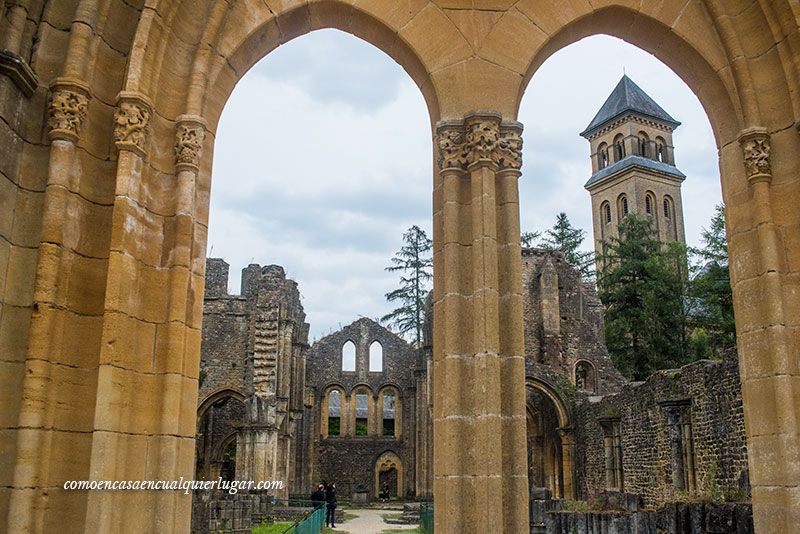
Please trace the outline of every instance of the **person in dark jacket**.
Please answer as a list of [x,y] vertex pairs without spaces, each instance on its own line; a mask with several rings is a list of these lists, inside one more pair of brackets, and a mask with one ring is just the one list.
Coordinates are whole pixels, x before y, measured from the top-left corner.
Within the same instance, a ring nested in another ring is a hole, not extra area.
[[334,482],[330,482],[325,488],[327,512],[326,517],[326,527],[335,528],[335,512],[337,500],[336,495],[336,488]]
[[310,499],[313,503],[314,507],[316,508],[326,503],[327,497],[324,484],[320,483],[317,488],[316,491],[311,494]]

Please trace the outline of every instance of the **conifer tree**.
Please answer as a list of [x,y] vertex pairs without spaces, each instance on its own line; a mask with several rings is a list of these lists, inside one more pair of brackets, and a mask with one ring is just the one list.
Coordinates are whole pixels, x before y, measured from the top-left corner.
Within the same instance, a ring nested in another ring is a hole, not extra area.
[[385,269],[390,272],[401,272],[400,281],[400,287],[386,294],[386,299],[390,302],[398,302],[399,306],[381,318],[381,322],[394,326],[400,334],[407,336],[411,334],[416,347],[422,347],[422,336],[424,317],[424,302],[432,276],[432,261],[431,256],[432,242],[421,228],[414,225],[403,234],[403,245],[391,260],[391,265]]
[[612,237],[602,242],[603,252],[601,259],[602,270],[598,274],[598,294],[606,308],[605,317],[606,342],[613,361],[622,372],[633,379],[643,379],[655,370],[680,366],[687,362],[684,299],[686,285],[682,266],[686,264],[684,246],[677,242],[664,244],[659,241],[650,219],[630,214],[619,223],[619,237]]
[[544,248],[549,248],[561,251],[568,262],[581,272],[582,277],[588,279],[594,276],[594,253],[579,250],[586,234],[584,229],[573,227],[566,214],[562,212],[557,215],[555,223],[552,228],[546,230],[540,246]]
[[[718,355],[723,351],[735,346],[736,340],[734,317],[728,258],[727,243],[724,222],[724,206],[718,205],[707,229],[703,229],[701,233],[702,246],[691,250],[696,262],[692,268],[692,279],[690,285],[690,297],[689,324],[692,329],[692,337],[698,356],[703,357]],[[704,348],[701,342],[707,343]]]

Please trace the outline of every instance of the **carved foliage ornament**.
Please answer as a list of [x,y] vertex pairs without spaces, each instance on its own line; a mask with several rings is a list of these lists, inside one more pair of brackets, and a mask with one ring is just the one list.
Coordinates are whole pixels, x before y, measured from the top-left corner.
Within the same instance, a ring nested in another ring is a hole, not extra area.
[[48,135],[51,140],[62,139],[77,142],[86,113],[89,101],[88,94],[76,87],[54,86],[48,113],[48,122],[49,130]]
[[520,125],[509,125],[500,123],[498,119],[474,117],[464,126],[449,123],[440,126],[437,141],[439,152],[439,169],[457,168],[464,170],[470,165],[480,162],[488,162],[497,166],[498,170],[509,169],[520,169],[522,162],[522,139],[520,133],[521,129]]
[[178,118],[175,149],[176,159],[176,168],[179,170],[197,170],[199,167],[201,152],[205,136],[205,123],[201,117],[182,116]]
[[769,136],[766,132],[758,131],[753,131],[745,134],[740,137],[740,141],[743,151],[743,158],[748,180],[753,181],[769,181],[772,175],[770,153],[770,141]]
[[131,150],[142,156],[146,155],[147,139],[151,114],[151,107],[148,101],[141,95],[130,93],[121,93],[119,97],[119,104],[114,117],[114,141],[119,150]]

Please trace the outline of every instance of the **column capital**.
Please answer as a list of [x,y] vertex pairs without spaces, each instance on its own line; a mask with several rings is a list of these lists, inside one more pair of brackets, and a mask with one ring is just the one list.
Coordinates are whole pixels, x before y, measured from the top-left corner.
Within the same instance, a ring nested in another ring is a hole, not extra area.
[[767,128],[753,127],[742,131],[739,135],[739,142],[742,147],[743,153],[743,160],[749,183],[766,182],[771,182],[772,177],[770,136],[766,129]]
[[115,125],[114,130],[114,139],[117,149],[131,151],[144,158],[147,153],[147,144],[152,112],[152,105],[149,99],[142,93],[130,91],[121,91],[117,98],[117,109],[114,116]]
[[50,84],[51,97],[48,109],[48,137],[51,141],[58,140],[67,140],[77,144],[86,114],[91,96],[87,85],[77,78],[61,77],[56,79]]
[[194,115],[181,115],[176,120],[176,135],[175,152],[176,160],[175,164],[177,173],[186,170],[195,172],[199,172],[199,166],[205,134],[207,130],[207,123],[202,117]]
[[516,121],[504,121],[499,113],[491,111],[472,111],[464,116],[464,120],[449,120],[437,122],[436,131],[436,144],[439,149],[438,163],[440,171],[455,169],[463,171],[468,169],[485,165],[491,166],[499,171],[520,169],[522,164],[522,124]]

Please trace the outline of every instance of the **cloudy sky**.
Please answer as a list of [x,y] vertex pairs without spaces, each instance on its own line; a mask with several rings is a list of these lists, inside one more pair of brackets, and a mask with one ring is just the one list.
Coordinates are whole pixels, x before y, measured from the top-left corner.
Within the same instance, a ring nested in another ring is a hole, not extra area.
[[[239,293],[240,270],[250,263],[283,265],[290,277],[298,281],[314,340],[362,316],[377,318],[392,309],[382,296],[396,286],[398,276],[384,271],[408,227],[415,223],[431,233],[431,142],[427,110],[419,90],[401,68],[379,50],[345,33],[323,29],[283,45],[263,59],[239,82],[224,111],[217,131],[210,219],[209,256],[224,258],[231,266],[230,291]],[[577,134],[586,127],[626,69],[627,74],[683,125],[675,131],[676,164],[688,177],[683,187],[687,240],[694,245],[720,196],[716,151],[708,120],[695,96],[675,74],[650,55],[614,38],[598,36],[582,40],[552,56],[535,75],[522,102],[519,119],[525,126],[521,210],[523,231],[550,227],[558,211],[566,211],[573,223],[589,231],[585,247],[591,248],[591,217],[589,196],[582,186],[591,174],[587,142]]]

